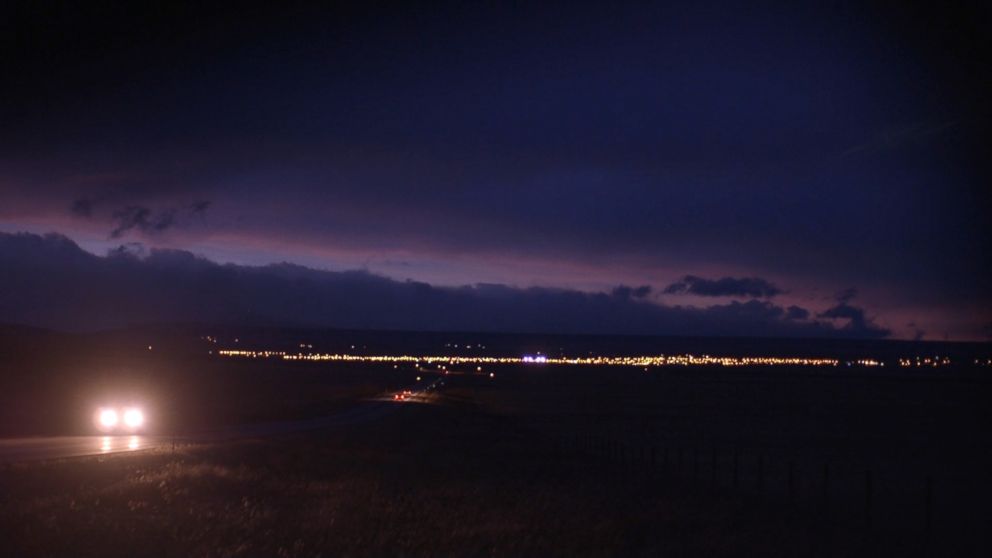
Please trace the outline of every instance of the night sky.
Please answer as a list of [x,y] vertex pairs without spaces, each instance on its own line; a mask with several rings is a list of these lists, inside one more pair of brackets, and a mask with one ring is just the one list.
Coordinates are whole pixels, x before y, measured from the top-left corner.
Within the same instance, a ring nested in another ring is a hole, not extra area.
[[900,5],[799,6],[793,3],[594,6],[395,5],[370,2],[335,7],[225,10],[176,4],[156,10],[134,4],[57,7],[34,2],[4,10],[0,34],[0,321],[70,329],[113,327],[140,321],[197,321],[349,327],[709,335],[756,335],[985,340],[992,334],[987,185],[992,174],[982,144],[989,126],[989,11]]

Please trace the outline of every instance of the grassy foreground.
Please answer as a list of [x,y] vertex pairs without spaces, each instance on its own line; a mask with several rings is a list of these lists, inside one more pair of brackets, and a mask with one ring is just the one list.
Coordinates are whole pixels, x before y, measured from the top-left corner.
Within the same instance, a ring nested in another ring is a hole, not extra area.
[[858,549],[837,544],[823,545],[823,537],[801,521],[713,493],[702,497],[613,468],[578,460],[572,455],[552,449],[546,440],[501,418],[468,410],[409,405],[384,421],[355,428],[266,441],[249,441],[211,447],[189,447],[175,453],[147,453],[7,466],[0,482],[0,538],[10,556],[381,556],[746,556],[846,555]]

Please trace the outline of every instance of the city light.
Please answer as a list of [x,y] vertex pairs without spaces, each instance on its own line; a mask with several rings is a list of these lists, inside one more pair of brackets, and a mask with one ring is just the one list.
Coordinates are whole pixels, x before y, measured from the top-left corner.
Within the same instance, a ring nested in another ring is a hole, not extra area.
[[[276,358],[288,361],[319,361],[398,364],[413,364],[419,371],[422,364],[434,368],[440,373],[450,372],[450,367],[462,365],[475,367],[476,372],[482,372],[482,365],[493,364],[530,364],[639,367],[648,371],[653,367],[700,366],[740,367],[745,366],[800,366],[831,367],[840,366],[873,368],[886,366],[885,361],[874,358],[864,358],[851,360],[817,357],[735,356],[720,356],[687,354],[630,356],[553,357],[538,353],[516,356],[412,355],[361,355],[342,353],[299,352],[294,354],[283,351],[263,350],[236,350],[226,349],[218,351],[219,355],[227,357],[256,358]],[[952,360],[946,356],[929,357],[917,356],[910,358],[894,359],[892,363],[904,367],[939,367],[952,365]],[[992,359],[978,359],[973,363],[978,366],[992,366]]]
[[[935,357],[925,357],[917,356],[914,358],[899,358],[899,365],[902,367],[934,367],[947,366],[951,364],[951,359],[948,357],[933,356]],[[975,364],[979,364],[979,361],[975,360]]]
[[[487,364],[540,364],[563,365],[657,367],[666,366],[723,366],[727,367],[746,366],[839,366],[840,360],[831,358],[791,357],[735,357],[685,354],[679,355],[569,357],[551,357],[544,355],[528,355],[516,357],[469,356],[455,355],[358,355],[343,353],[302,353],[290,354],[283,351],[255,350],[220,350],[217,354],[227,357],[256,358],[278,358],[288,361],[320,361],[393,364],[410,363],[418,365],[422,362],[433,366],[439,371],[447,370],[449,365],[470,365],[478,367]],[[861,366],[874,366],[882,363],[869,359],[855,361]]]

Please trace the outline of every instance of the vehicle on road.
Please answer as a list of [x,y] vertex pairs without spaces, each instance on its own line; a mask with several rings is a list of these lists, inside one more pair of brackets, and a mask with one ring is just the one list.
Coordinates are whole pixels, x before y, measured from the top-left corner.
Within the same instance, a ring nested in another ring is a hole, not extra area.
[[146,424],[145,414],[140,406],[105,406],[98,409],[95,414],[94,421],[98,430],[104,433],[135,433],[144,429]]

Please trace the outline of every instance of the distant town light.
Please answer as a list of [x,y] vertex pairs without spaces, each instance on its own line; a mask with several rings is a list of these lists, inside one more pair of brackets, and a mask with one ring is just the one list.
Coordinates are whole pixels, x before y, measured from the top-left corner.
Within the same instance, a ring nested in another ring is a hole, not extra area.
[[547,356],[539,354],[537,355],[526,355],[522,357],[522,362],[527,363],[538,363],[542,364],[548,362]]

